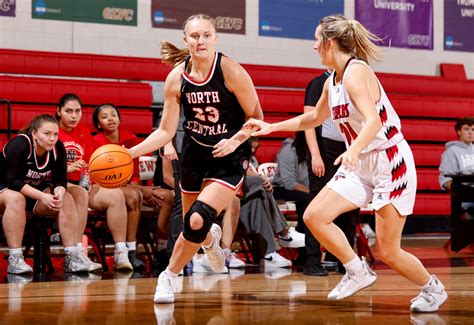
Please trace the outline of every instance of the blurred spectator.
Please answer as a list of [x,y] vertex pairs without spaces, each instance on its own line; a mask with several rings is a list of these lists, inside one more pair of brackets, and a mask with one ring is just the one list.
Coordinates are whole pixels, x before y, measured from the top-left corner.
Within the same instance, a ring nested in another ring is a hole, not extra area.
[[439,181],[441,188],[451,191],[452,179],[449,175],[464,174],[474,174],[474,148],[473,144],[474,140],[474,117],[459,118],[455,125],[455,130],[460,140],[447,142],[446,144],[446,148],[441,157],[441,163],[439,169],[440,173],[439,177]]

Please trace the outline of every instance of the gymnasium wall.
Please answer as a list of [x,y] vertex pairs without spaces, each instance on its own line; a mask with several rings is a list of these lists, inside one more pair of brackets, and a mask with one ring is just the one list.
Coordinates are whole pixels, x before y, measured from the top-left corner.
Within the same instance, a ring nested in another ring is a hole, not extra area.
[[[31,19],[31,0],[16,0],[16,17],[0,17],[0,48],[62,52],[120,55],[138,57],[159,57],[159,41],[164,40],[171,41],[182,47],[182,32],[178,30],[151,28],[151,0],[138,0],[138,23],[136,27],[35,19]],[[241,63],[269,65],[321,68],[318,57],[312,49],[313,41],[258,36],[258,16],[259,4],[258,0],[246,0],[246,35],[220,34],[218,49]],[[434,50],[421,50],[394,48],[384,48],[385,52],[384,61],[373,65],[376,71],[394,73],[435,76],[440,74],[439,63],[463,63],[468,79],[474,79],[474,53],[465,52],[443,51],[443,22],[444,8],[442,0],[434,0]],[[345,15],[354,18],[354,0],[345,0]]]

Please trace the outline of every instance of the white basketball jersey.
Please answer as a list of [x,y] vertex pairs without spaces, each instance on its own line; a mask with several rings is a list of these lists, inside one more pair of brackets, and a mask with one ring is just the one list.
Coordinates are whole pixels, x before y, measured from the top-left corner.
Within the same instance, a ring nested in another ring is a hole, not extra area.
[[[347,92],[342,82],[353,64],[363,64],[370,69],[370,67],[362,60],[351,59],[348,63],[344,72],[341,83],[335,84],[335,73],[333,72],[329,78],[329,92],[328,100],[332,117],[337,127],[342,134],[347,147],[351,144],[360,133],[366,121],[363,116],[352,103]],[[373,140],[367,147],[362,150],[362,154],[375,150],[384,150],[403,140],[403,136],[401,132],[401,125],[400,120],[389,100],[383,88],[377,78],[377,80],[380,90],[380,99],[375,105],[382,123],[382,127]]]

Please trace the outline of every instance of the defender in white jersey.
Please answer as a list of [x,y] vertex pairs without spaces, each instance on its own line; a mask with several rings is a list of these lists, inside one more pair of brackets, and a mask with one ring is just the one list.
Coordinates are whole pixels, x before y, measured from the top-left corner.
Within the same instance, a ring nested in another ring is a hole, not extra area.
[[372,202],[376,216],[376,231],[379,256],[384,262],[405,277],[420,286],[421,293],[411,301],[411,312],[436,312],[448,297],[443,285],[434,275],[430,275],[416,257],[400,248],[401,236],[407,215],[412,213],[416,192],[416,172],[412,153],[401,132],[400,121],[377,78],[366,62],[378,58],[379,50],[372,41],[378,39],[355,20],[348,20],[343,15],[323,17],[315,32],[315,49],[321,57],[321,64],[333,68],[334,72],[326,81],[323,92],[314,110],[288,120],[273,124],[250,119],[245,125],[250,128],[257,127],[261,130],[251,135],[258,136],[278,131],[294,131],[312,128],[321,124],[331,115],[346,140],[347,151],[336,159],[335,164],[343,164],[328,184],[309,205],[304,216],[305,223],[320,243],[343,263],[347,272],[339,283],[328,295],[329,300],[343,299],[374,283],[377,277],[364,260],[356,255],[342,232],[332,221],[341,214]]
[[[416,171],[412,153],[401,132],[401,126],[399,118],[387,97],[385,91],[374,74],[380,94],[380,98],[375,104],[375,109],[380,118],[381,126],[374,138],[360,153],[360,163],[354,170],[349,170],[343,165],[328,184],[329,187],[351,202],[361,207],[366,207],[371,201],[373,209],[378,210],[389,203],[393,204],[401,215],[407,215],[412,214],[416,195]],[[364,61],[351,58],[346,65],[340,82],[336,83],[336,72],[332,73],[328,80],[328,101],[333,121],[341,133],[348,149],[362,131],[366,122],[364,115],[360,112],[352,102],[348,93],[344,86],[344,80],[352,66],[359,64],[365,67],[371,71],[369,66]]]

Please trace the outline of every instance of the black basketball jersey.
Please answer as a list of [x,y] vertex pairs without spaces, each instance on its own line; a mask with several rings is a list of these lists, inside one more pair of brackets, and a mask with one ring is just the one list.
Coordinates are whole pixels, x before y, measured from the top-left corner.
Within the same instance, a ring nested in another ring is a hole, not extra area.
[[181,105],[184,112],[185,118],[183,126],[185,133],[190,136],[197,142],[202,144],[211,146],[219,142],[221,139],[230,138],[240,130],[245,121],[246,115],[235,95],[226,88],[224,78],[221,66],[221,59],[223,54],[216,52],[212,66],[208,76],[204,81],[200,82],[194,81],[187,73],[189,58],[185,61],[185,66],[183,74],[183,79],[181,87]]
[[19,134],[5,145],[3,152],[2,163],[1,165],[3,172],[0,178],[0,187],[20,191],[26,183],[35,188],[43,182],[50,182],[53,187],[60,186],[67,187],[67,173],[66,152],[63,144],[58,140],[55,146],[51,151],[47,152],[41,160],[37,155],[34,149],[32,135],[30,134]]

